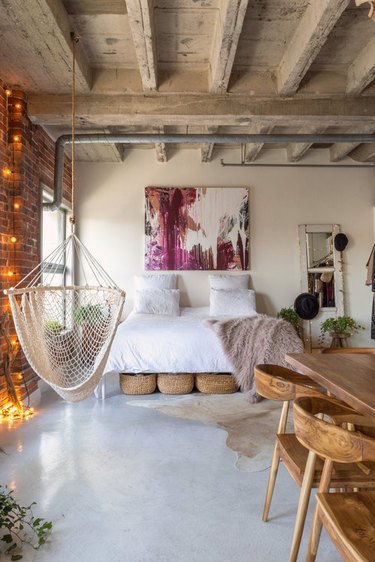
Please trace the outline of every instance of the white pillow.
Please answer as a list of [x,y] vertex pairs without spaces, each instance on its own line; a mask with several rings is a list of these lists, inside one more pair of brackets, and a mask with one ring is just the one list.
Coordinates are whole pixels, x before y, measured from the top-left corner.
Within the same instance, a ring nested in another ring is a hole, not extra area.
[[135,289],[176,289],[177,285],[177,274],[146,274],[145,275],[135,276]]
[[256,314],[255,291],[246,289],[228,290],[221,290],[211,289],[210,294],[210,316],[229,316],[233,317],[240,316],[255,316]]
[[180,290],[158,289],[145,289],[143,290],[136,290],[134,304],[134,312],[138,313],[149,314],[175,316],[180,316],[180,310],[179,306],[180,296]]
[[248,289],[249,277],[251,277],[247,274],[240,275],[209,275],[210,289],[222,290]]

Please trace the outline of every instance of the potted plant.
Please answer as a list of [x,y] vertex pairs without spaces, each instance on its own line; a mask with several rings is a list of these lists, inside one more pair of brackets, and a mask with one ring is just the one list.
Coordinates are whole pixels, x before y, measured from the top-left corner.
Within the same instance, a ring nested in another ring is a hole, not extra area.
[[51,336],[58,336],[63,330],[63,326],[56,320],[47,320],[44,325],[45,330],[48,335]]
[[3,551],[10,556],[10,560],[14,561],[23,559],[22,549],[25,544],[31,545],[36,550],[40,548],[46,541],[52,529],[52,523],[42,518],[36,518],[32,512],[32,508],[35,502],[26,507],[21,506],[14,498],[13,491],[4,486],[0,485],[0,539],[2,548],[0,550],[0,558]]
[[290,306],[281,308],[279,312],[277,314],[277,318],[282,319],[289,322],[295,329],[299,337],[302,339],[300,320],[300,318],[292,305]]
[[89,364],[94,363],[102,345],[106,326],[107,326],[109,319],[105,317],[100,304],[88,304],[77,307],[74,311],[74,319],[75,325],[81,327],[82,331],[82,348],[84,357]]
[[339,316],[337,317],[330,317],[323,321],[320,326],[320,335],[319,342],[323,345],[328,334],[332,338],[331,347],[343,347],[347,338],[365,328],[359,324],[350,316]]

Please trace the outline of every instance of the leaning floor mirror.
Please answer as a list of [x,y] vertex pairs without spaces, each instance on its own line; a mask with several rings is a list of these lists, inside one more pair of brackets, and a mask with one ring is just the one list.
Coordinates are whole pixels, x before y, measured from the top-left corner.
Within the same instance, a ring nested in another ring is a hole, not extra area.
[[306,351],[310,351],[314,348],[319,346],[319,330],[321,322],[330,316],[344,316],[343,270],[343,266],[341,253],[335,249],[334,238],[340,231],[340,226],[336,224],[301,224],[299,228],[300,261],[301,279],[301,291],[315,295],[319,303],[319,313],[313,321],[304,321],[304,341]]

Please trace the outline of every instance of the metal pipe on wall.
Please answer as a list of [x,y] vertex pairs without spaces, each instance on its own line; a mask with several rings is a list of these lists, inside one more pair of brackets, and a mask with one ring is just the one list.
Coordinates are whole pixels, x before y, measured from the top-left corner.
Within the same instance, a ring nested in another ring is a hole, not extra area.
[[[74,143],[79,144],[154,144],[158,143],[175,144],[181,143],[202,144],[206,143],[240,145],[254,143],[254,144],[303,143],[321,144],[342,142],[357,143],[375,143],[375,134],[369,134],[253,134],[107,134],[75,134]],[[56,141],[55,148],[54,191],[53,202],[44,204],[44,208],[51,210],[56,210],[62,205],[63,189],[63,178],[65,146],[72,143],[72,135],[61,135]]]

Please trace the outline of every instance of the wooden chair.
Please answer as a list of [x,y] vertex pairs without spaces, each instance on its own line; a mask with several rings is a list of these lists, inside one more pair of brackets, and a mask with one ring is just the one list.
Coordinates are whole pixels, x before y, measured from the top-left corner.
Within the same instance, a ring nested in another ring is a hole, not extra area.
[[375,354],[375,348],[355,348],[351,347],[345,348],[341,347],[343,348],[326,348],[322,349],[321,353],[335,354],[339,353],[340,354]]
[[[307,376],[277,365],[257,365],[254,370],[255,374],[256,390],[263,397],[272,400],[284,401],[278,427],[268,482],[262,519],[267,522],[279,465],[281,459],[291,476],[301,488],[289,561],[296,562],[301,540],[312,487],[319,486],[324,461],[314,458],[309,458],[309,451],[298,440],[294,433],[285,433],[290,402],[299,397],[307,396],[320,398],[324,397],[318,384]],[[343,467],[336,467],[332,478],[333,486],[339,488],[346,486],[367,485],[367,481],[372,482],[372,477],[363,473],[361,469],[355,465]],[[355,415],[354,410],[333,398],[329,398],[346,416]]]
[[[346,421],[356,425],[357,431],[350,431],[341,427],[345,419],[345,413],[330,401],[324,398],[311,398],[301,397],[294,402],[294,419],[296,436],[303,445],[309,449],[309,458],[323,457],[325,460],[319,488],[306,561],[315,562],[322,526],[323,524],[340,554],[346,562],[375,562],[375,491],[343,492],[329,493],[329,489],[333,486],[333,470],[337,463],[346,466],[350,463],[361,463],[372,475],[372,482],[367,482],[366,487],[375,487],[375,438],[360,432],[358,429],[367,431],[368,424],[372,432],[375,420],[366,418],[360,415],[350,415]],[[321,419],[322,414],[329,417],[328,421]]]

